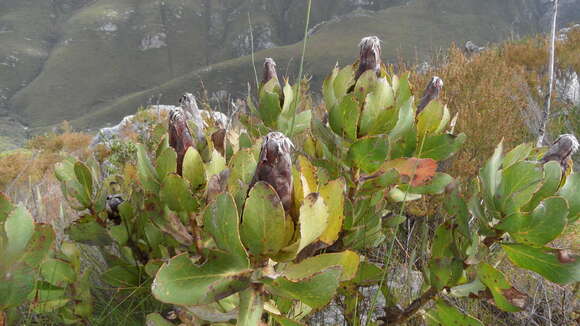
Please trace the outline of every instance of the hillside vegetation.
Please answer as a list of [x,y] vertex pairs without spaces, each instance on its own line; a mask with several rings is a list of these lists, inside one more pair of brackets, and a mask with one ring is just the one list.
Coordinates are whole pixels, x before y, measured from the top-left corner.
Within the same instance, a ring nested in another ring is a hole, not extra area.
[[[0,109],[31,128],[33,134],[68,119],[74,127],[94,129],[134,112],[136,107],[158,102],[172,105],[183,91],[208,89],[210,98],[230,93],[235,97],[245,96],[246,82],[254,79],[249,56],[251,49],[248,11],[251,17],[257,63],[267,56],[276,57],[281,72],[291,76],[295,75],[301,45],[299,41],[303,30],[305,6],[304,1],[178,0],[163,1],[95,0],[37,0],[31,1],[7,0],[0,3],[0,77]],[[541,1],[482,1],[388,0],[371,2],[346,0],[321,0],[314,2],[311,24],[314,28],[306,63],[307,71],[312,75],[313,89],[318,89],[325,72],[337,61],[345,62],[357,52],[351,45],[364,35],[375,34],[385,41],[384,58],[393,62],[398,55],[423,61],[436,50],[448,47],[454,40],[460,44],[469,38],[477,43],[495,42],[514,35],[523,35],[541,30],[537,23],[547,13]]]
[[[27,247],[12,245],[17,236],[0,234],[1,259],[16,259],[17,264],[2,264],[0,285],[9,295],[0,299],[0,309],[6,309],[7,320],[43,324],[74,323],[143,325],[170,325],[163,317],[176,318],[186,324],[225,316],[241,325],[257,325],[265,302],[264,322],[270,325],[328,324],[329,317],[357,326],[368,312],[374,326],[382,324],[378,320],[437,325],[493,325],[568,324],[578,317],[573,302],[580,271],[577,249],[579,206],[577,190],[580,179],[553,161],[541,167],[536,161],[545,151],[524,143],[535,139],[529,101],[542,102],[538,87],[545,84],[546,41],[542,36],[496,45],[478,54],[466,55],[455,46],[433,58],[434,67],[418,70],[402,61],[395,66],[400,79],[385,71],[396,69],[394,65],[379,71],[394,94],[377,100],[390,101],[388,108],[378,107],[385,124],[368,124],[373,119],[343,119],[343,115],[373,109],[357,99],[379,92],[378,79],[366,71],[353,89],[344,78],[331,75],[332,91],[326,83],[324,101],[302,100],[295,130],[289,126],[295,87],[285,86],[281,103],[275,83],[268,82],[261,90],[257,109],[248,116],[240,114],[221,146],[214,136],[220,130],[211,122],[206,130],[208,139],[186,153],[173,141],[173,122],[152,110],[141,110],[134,118],[135,127],[107,143],[88,149],[91,135],[74,132],[67,123],[56,132],[32,139],[25,149],[1,154],[0,189],[15,205],[0,195],[0,222],[9,229],[18,223],[49,223],[56,233],[41,224],[34,224],[34,232],[19,228],[14,234],[32,239]],[[266,132],[279,129],[292,136],[296,149],[291,165],[295,184],[290,200],[277,189],[252,181]],[[550,125],[550,139],[563,132],[578,134],[577,110],[564,101],[557,101]],[[578,68],[580,29],[573,29],[558,46],[559,69]],[[415,117],[416,104],[427,80],[437,74],[446,82],[439,100]],[[207,259],[210,268],[218,268],[218,288],[186,280],[209,277],[199,263]],[[115,218],[104,205],[106,195],[120,194],[126,201]],[[329,112],[329,125],[303,123],[304,118]],[[266,233],[252,227],[265,215],[274,221]],[[297,256],[302,248],[312,257],[300,264]],[[183,160],[183,176],[177,174],[178,156]],[[15,283],[5,281],[13,275],[25,275]],[[343,67],[345,74],[352,74],[357,65]],[[386,300],[374,307],[375,294]],[[34,256],[28,253],[35,245],[42,246]],[[313,90],[305,80],[303,94]],[[254,235],[266,238],[267,249]],[[46,245],[34,239],[45,234]],[[376,170],[380,178],[365,179]],[[219,257],[226,257],[229,264],[219,264]],[[412,310],[417,301],[424,310]],[[332,310],[321,309],[330,301]],[[173,307],[186,304],[190,310]],[[44,262],[28,267],[30,261]],[[248,312],[247,304],[258,310]],[[318,189],[321,196],[309,192]]]

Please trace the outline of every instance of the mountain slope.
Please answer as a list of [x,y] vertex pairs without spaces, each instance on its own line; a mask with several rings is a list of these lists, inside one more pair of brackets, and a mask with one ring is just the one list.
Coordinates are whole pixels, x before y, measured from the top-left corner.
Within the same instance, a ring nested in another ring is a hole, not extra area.
[[[277,59],[280,72],[295,76],[302,46],[299,41],[303,32],[306,0],[122,0],[4,0],[0,5],[0,97],[0,115],[7,112],[38,132],[65,119],[82,128],[94,128],[133,112],[139,106],[158,101],[172,105],[183,91],[200,92],[202,85],[210,91],[242,96],[246,91],[246,83],[254,79],[249,54],[251,50],[248,13],[251,17],[258,66],[267,55]],[[481,43],[499,41],[514,34],[523,34],[541,31],[536,22],[549,14],[544,0],[492,0],[483,2],[478,0],[391,0],[375,1],[353,0],[318,0],[313,2],[311,26],[315,26],[308,48],[305,71],[312,74],[315,90],[337,59],[343,63],[351,61],[357,50],[354,44],[364,35],[377,35],[385,41],[383,59],[394,60],[398,55],[423,60],[430,53],[455,41],[461,43],[468,39]],[[578,0],[564,0],[564,5],[579,4]],[[571,16],[565,19],[576,19],[573,10]]]

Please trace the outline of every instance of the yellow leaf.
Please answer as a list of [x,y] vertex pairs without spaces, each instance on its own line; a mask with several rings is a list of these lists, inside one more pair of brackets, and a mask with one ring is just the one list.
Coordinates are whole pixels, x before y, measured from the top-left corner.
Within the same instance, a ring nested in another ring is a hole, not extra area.
[[305,198],[304,203],[300,209],[300,215],[299,220],[300,226],[300,240],[297,252],[299,253],[301,250],[319,238],[322,233],[326,230],[328,222],[328,210],[322,197],[317,193],[312,193]]
[[306,196],[313,192],[317,192],[318,185],[317,180],[316,173],[316,169],[310,162],[306,157],[300,155],[298,158],[298,169],[300,173],[300,177],[302,181],[303,192],[304,196]]
[[344,217],[344,192],[345,182],[342,178],[341,179],[333,180],[326,184],[320,187],[320,194],[323,198],[328,210],[328,225],[326,229],[320,237],[321,241],[329,245],[333,244],[336,241],[341,230]]

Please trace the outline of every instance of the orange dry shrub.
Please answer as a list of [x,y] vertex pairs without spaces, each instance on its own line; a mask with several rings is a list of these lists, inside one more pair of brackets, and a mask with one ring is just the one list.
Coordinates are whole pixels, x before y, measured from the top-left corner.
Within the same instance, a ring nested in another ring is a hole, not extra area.
[[72,155],[82,160],[86,160],[90,154],[89,145],[93,136],[85,133],[66,131],[60,134],[49,134],[36,137],[30,140],[24,149],[2,154],[0,168],[0,191],[8,191],[7,186],[16,187],[25,184],[33,184],[38,182],[44,178],[52,176],[54,165],[68,155]]
[[528,134],[522,110],[527,104],[525,73],[522,67],[511,65],[505,61],[499,51],[487,51],[478,55],[467,58],[457,47],[453,47],[449,50],[447,61],[425,75],[411,73],[411,81],[415,88],[415,93],[421,94],[422,89],[433,75],[441,77],[445,83],[441,97],[442,102],[448,105],[453,116],[458,113],[458,120],[454,131],[467,133],[468,138],[461,151],[453,159],[448,173],[464,179],[477,175],[479,168],[490,155],[499,142],[503,139],[506,148],[510,148],[526,140]]

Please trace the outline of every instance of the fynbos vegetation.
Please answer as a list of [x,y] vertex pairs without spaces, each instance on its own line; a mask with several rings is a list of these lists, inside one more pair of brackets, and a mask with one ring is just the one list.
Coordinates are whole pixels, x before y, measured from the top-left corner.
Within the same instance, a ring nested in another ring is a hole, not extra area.
[[[239,123],[218,124],[201,116],[192,95],[186,95],[167,120],[151,126],[151,132],[136,145],[134,169],[121,169],[110,175],[99,160],[64,159],[54,169],[68,204],[76,213],[76,221],[66,228],[66,241],[58,242],[51,226],[35,223],[23,206],[14,204],[3,194],[0,199],[0,316],[16,324],[32,314],[20,314],[25,306],[38,320],[56,324],[89,324],[103,322],[105,317],[94,318],[95,302],[90,269],[81,264],[82,251],[90,246],[99,250],[106,266],[97,278],[107,284],[106,291],[122,295],[118,305],[139,294],[153,308],[148,311],[146,325],[172,325],[175,319],[186,325],[304,325],[315,312],[340,298],[344,319],[348,325],[395,325],[421,318],[434,325],[483,325],[482,321],[458,308],[455,303],[465,299],[486,302],[505,312],[522,311],[530,296],[514,286],[497,265],[508,260],[513,268],[529,270],[554,283],[565,286],[580,281],[580,262],[573,254],[552,244],[580,217],[580,178],[570,170],[569,158],[579,147],[574,135],[562,135],[549,150],[523,143],[506,152],[501,141],[470,184],[456,181],[442,164],[460,150],[468,136],[456,132],[449,108],[438,98],[444,81],[434,76],[422,95],[414,97],[408,74],[394,75],[381,63],[379,39],[371,36],[360,43],[360,58],[353,64],[333,69],[323,83],[323,112],[313,111],[299,87],[278,79],[273,59],[267,59],[257,106],[248,98],[249,114],[240,116]],[[423,284],[408,302],[397,301],[386,278],[393,271],[395,238],[412,223],[421,223],[407,212],[408,205],[424,198],[443,197],[431,241],[424,242],[425,260],[412,260],[409,267],[421,272]],[[378,288],[365,310],[361,309],[364,289]],[[385,307],[375,304],[380,291],[387,299]]]

